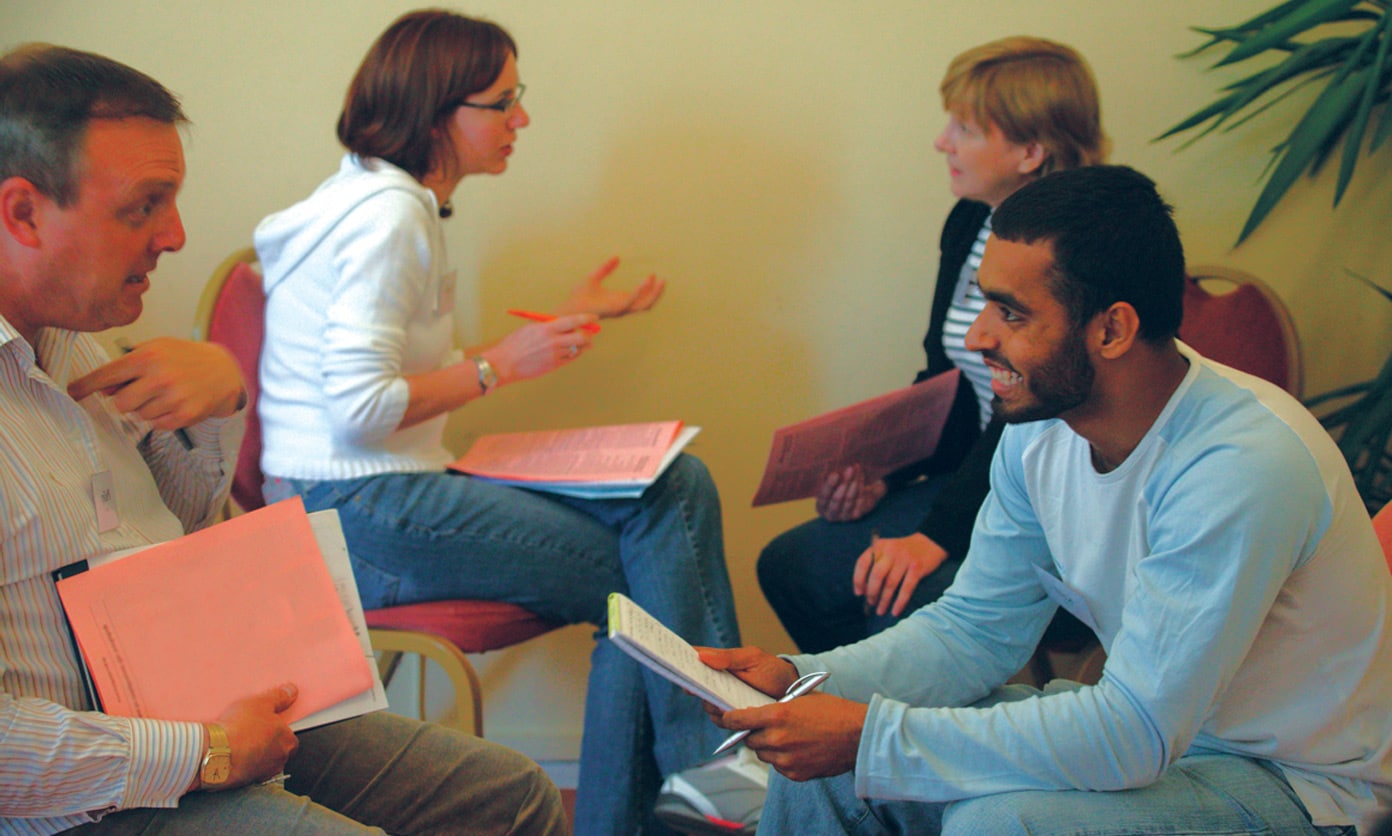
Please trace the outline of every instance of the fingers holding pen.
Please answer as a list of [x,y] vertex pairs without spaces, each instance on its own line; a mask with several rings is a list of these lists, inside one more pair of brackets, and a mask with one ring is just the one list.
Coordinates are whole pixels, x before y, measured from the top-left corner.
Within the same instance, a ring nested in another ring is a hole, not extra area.
[[593,344],[593,335],[584,327],[597,319],[590,314],[578,314],[559,317],[551,321],[518,328],[498,343],[487,355],[503,382],[512,382],[540,376],[579,358]]

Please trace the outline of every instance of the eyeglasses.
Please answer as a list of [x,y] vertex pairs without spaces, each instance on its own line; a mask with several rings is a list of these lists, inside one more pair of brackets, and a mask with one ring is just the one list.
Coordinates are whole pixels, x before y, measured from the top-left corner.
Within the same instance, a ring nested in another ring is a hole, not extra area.
[[458,106],[477,109],[490,110],[505,114],[509,114],[521,101],[526,88],[525,84],[519,83],[512,92],[495,102],[487,104],[474,103],[465,101],[458,104]]

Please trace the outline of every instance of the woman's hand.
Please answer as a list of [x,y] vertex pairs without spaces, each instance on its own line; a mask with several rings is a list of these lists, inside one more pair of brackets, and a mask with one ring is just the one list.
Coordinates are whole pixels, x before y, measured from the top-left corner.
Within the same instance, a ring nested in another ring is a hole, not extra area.
[[607,260],[572,290],[567,300],[558,310],[559,314],[589,313],[602,318],[613,318],[648,310],[659,300],[665,289],[665,281],[651,274],[631,292],[625,292],[606,288],[602,283],[618,266],[619,258],[615,256]]
[[882,480],[866,481],[861,467],[857,464],[827,474],[816,500],[816,509],[819,516],[830,522],[847,522],[860,519],[873,510],[887,492],[887,484]]
[[856,595],[864,596],[867,609],[881,615],[890,612],[897,617],[903,613],[920,580],[935,571],[948,556],[946,551],[934,541],[919,532],[902,538],[879,538],[858,558],[853,575],[853,588]]
[[592,336],[581,327],[596,320],[593,314],[574,314],[559,317],[551,322],[524,326],[515,330],[483,354],[493,366],[501,383],[510,383],[539,376],[577,359],[592,343]]

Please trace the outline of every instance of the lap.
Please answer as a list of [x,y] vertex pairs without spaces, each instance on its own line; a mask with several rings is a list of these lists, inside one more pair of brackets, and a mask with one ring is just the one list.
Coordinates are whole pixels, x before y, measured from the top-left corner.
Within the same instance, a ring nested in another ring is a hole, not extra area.
[[190,833],[256,833],[313,834],[509,832],[514,822],[528,822],[525,832],[560,833],[564,821],[557,790],[536,764],[499,745],[449,729],[381,712],[300,733],[300,748],[288,764],[286,786],[261,785],[220,793],[193,793],[181,799],[178,809],[147,809],[124,811],[73,831],[81,834]]

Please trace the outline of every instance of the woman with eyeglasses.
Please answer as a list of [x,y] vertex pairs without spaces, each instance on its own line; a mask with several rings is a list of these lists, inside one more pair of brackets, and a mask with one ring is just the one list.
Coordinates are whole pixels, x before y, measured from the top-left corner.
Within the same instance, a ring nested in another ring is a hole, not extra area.
[[[441,444],[447,415],[496,389],[547,374],[582,357],[591,342],[591,322],[648,310],[662,294],[663,283],[652,276],[627,293],[605,287],[613,259],[577,285],[552,321],[521,326],[495,343],[458,353],[453,347],[454,272],[447,259],[442,228],[457,186],[467,175],[504,173],[520,130],[529,124],[512,36],[494,23],[435,9],[408,13],[393,23],[370,48],[348,90],[337,132],[348,152],[337,171],[305,200],[263,220],[254,234],[267,291],[266,334],[259,376],[266,500],[301,495],[308,510],[338,508],[364,605],[373,608],[440,599],[467,598],[512,601],[550,620],[605,626],[607,594],[622,591],[693,645],[738,646],[739,636],[725,561],[718,494],[704,464],[683,454],[640,499],[581,500],[499,486],[444,471],[455,456]],[[707,721],[699,701],[637,664],[601,635],[592,656],[576,811],[576,833],[632,833],[652,825],[651,811],[661,777],[695,764],[720,743],[722,732]]]
[[[856,466],[829,474],[817,501],[818,517],[775,538],[761,553],[757,568],[761,589],[802,652],[820,652],[867,638],[939,597],[951,583],[967,549],[973,522],[989,488],[988,469],[1003,424],[992,418],[990,373],[979,356],[962,345],[966,330],[986,303],[974,283],[994,208],[1023,185],[1051,171],[1102,163],[1106,153],[1097,86],[1083,58],[1067,45],[1019,35],[972,47],[952,61],[939,87],[948,122],[933,147],[946,156],[955,204],[941,233],[939,269],[924,346],[927,362],[914,383],[956,367],[963,375],[936,455],[872,482]],[[1083,641],[1091,634],[1063,610],[1051,628],[1051,639]]]

